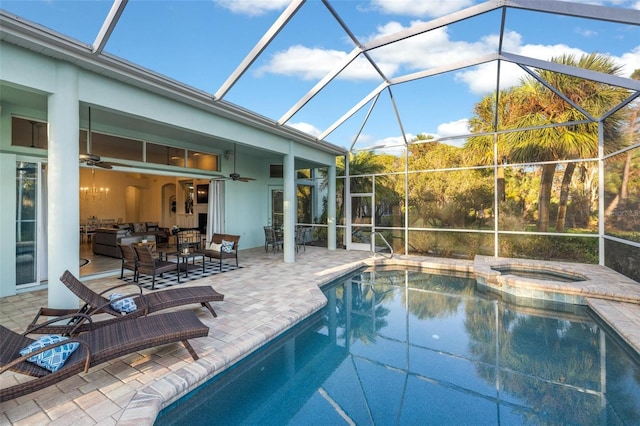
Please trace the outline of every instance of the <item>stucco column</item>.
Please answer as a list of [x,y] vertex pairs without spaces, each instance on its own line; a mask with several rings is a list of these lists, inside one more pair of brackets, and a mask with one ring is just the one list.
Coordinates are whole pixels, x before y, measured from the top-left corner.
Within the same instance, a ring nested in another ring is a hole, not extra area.
[[48,224],[47,228],[48,238],[48,306],[55,308],[78,308],[78,299],[58,280],[66,269],[79,278],[79,119],[78,70],[70,64],[58,63],[56,70],[56,90],[48,99],[48,121],[49,125],[48,158]]
[[336,221],[336,167],[334,163],[333,165],[329,166],[328,171],[327,216],[327,221],[328,229],[327,240],[328,250],[336,250],[336,228],[337,224]]
[[284,263],[295,263],[295,231],[297,210],[296,199],[295,167],[294,156],[292,150],[293,144],[291,141],[288,155],[284,155],[283,160],[283,199],[284,221]]

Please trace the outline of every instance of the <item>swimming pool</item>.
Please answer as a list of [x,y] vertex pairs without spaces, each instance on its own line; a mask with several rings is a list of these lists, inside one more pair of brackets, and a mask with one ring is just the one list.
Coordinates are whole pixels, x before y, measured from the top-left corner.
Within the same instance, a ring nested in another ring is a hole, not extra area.
[[538,424],[623,425],[640,423],[640,368],[637,361],[614,336],[594,322],[583,307],[564,305],[555,310],[514,305],[494,295],[478,292],[474,278],[431,271],[379,269],[360,271],[326,286],[327,307],[251,357],[161,412],[156,425],[182,424],[269,425],[300,424],[408,424]]

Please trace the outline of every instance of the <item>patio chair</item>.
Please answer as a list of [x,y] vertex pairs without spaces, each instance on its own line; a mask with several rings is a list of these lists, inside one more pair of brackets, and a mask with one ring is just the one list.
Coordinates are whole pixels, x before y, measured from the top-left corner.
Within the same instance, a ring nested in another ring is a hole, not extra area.
[[190,251],[196,251],[201,249],[202,239],[201,232],[196,229],[180,229],[176,234],[177,248],[176,246],[177,251],[181,251],[187,249]]
[[[207,336],[209,328],[201,322],[193,311],[179,311],[138,318],[134,320],[120,322],[97,328],[73,338],[50,345],[21,357],[20,351],[35,340],[0,326],[0,340],[2,344],[0,351],[0,375],[8,370],[37,378],[0,389],[0,401],[4,402],[49,386],[82,372],[87,372],[89,368],[134,352],[171,343],[182,342],[193,359],[197,361],[198,355],[187,340]],[[27,358],[55,347],[74,342],[78,342],[79,346],[56,372],[52,372],[26,360]],[[50,321],[60,321],[59,317]],[[83,320],[91,319],[85,315]]]
[[155,289],[155,279],[156,275],[162,277],[165,272],[174,271],[179,274],[180,270],[180,266],[179,262],[172,262],[154,257],[150,247],[147,245],[134,245],[132,246],[135,251],[137,259],[137,273],[136,282],[139,280],[140,274],[151,275],[152,277],[152,284],[151,289]]
[[[100,293],[96,292],[83,283],[67,270],[63,274],[60,279],[84,304],[80,309],[72,309],[40,308],[37,314],[27,328],[25,333],[33,333],[36,328],[40,334],[63,334],[67,335],[83,332],[122,321],[127,321],[151,313],[171,308],[193,304],[200,304],[205,307],[217,318],[217,315],[209,302],[224,301],[224,295],[217,292],[210,286],[197,286],[172,288],[150,293],[142,294],[142,288],[132,283],[127,283],[108,288]],[[136,288],[136,294],[126,294],[121,297],[132,297],[137,309],[133,312],[124,314],[112,307],[108,295],[120,288],[127,286],[132,286]],[[105,319],[95,320],[91,323],[84,322],[77,327],[73,320],[44,326],[38,323],[41,317],[57,317],[74,314],[86,314],[90,316],[101,314],[109,314]]]
[[[239,267],[238,261],[239,241],[240,237],[239,235],[223,234],[214,233],[210,242],[204,249],[199,251],[211,260],[212,258],[219,259],[219,266],[221,270],[222,268],[223,259],[235,259],[236,267]],[[233,243],[229,249],[223,249],[222,244],[223,241]]]
[[282,248],[283,244],[283,240],[278,238],[277,234],[273,227],[269,226],[264,226],[265,240],[265,252],[267,252],[270,245],[274,253],[278,249]]
[[137,282],[138,278],[138,272],[137,257],[135,251],[130,244],[117,244],[120,249],[122,257],[121,270],[121,274],[120,278],[124,278],[124,270],[126,269],[130,270],[134,272],[134,281]]
[[297,227],[295,233],[295,238],[296,252],[299,252],[301,246],[306,253],[306,242],[307,232],[308,228],[304,227]]

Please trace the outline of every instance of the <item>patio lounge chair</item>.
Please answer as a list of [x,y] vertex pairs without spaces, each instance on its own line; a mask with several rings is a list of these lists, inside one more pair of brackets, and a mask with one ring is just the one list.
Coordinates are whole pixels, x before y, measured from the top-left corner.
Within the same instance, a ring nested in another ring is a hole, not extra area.
[[[119,357],[141,350],[171,343],[181,342],[195,361],[199,357],[187,340],[207,336],[209,328],[200,321],[195,313],[187,310],[153,315],[116,323],[103,327],[97,328],[73,338],[47,346],[24,356],[20,356],[20,351],[34,341],[27,337],[0,326],[0,340],[2,344],[0,351],[0,375],[8,370],[37,378],[0,389],[0,401],[5,401],[42,389],[81,372],[87,372],[89,368]],[[53,372],[25,360],[37,353],[71,342],[79,343],[78,347],[57,371]],[[91,319],[84,314],[84,319]],[[52,321],[59,321],[58,317]]]
[[[39,325],[38,321],[41,316],[56,317],[78,313],[91,315],[104,313],[110,315],[110,317],[89,323],[83,323],[75,329],[76,333],[88,331],[92,328],[101,327],[112,323],[130,319],[169,308],[198,303],[207,308],[213,316],[218,317],[210,303],[216,301],[223,301],[224,295],[217,292],[210,286],[199,286],[172,288],[145,294],[142,294],[142,289],[135,284],[127,283],[109,288],[100,293],[96,292],[79,280],[67,270],[63,274],[60,279],[85,305],[79,309],[70,309],[40,308],[36,316],[28,327],[25,333],[31,333]],[[137,307],[136,311],[124,314],[112,307],[108,295],[116,289],[126,286],[135,286],[137,293],[123,296],[132,297]],[[44,334],[69,334],[74,330],[75,324],[71,323],[52,324],[38,328],[38,332]],[[107,293],[107,297],[102,296]]]

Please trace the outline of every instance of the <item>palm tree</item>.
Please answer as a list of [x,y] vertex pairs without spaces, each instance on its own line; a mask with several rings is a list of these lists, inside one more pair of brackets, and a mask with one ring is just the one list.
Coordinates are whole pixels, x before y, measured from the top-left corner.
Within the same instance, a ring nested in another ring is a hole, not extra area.
[[[516,102],[517,91],[513,89],[498,92],[498,120],[495,111],[496,100],[495,95],[490,95],[483,98],[474,107],[475,116],[470,121],[470,128],[472,133],[489,133],[499,130],[500,123],[508,123],[514,119],[509,116],[516,110],[510,106]],[[498,142],[497,183],[498,200],[505,201],[505,180],[503,163],[509,158],[508,147],[501,136],[485,135],[469,137],[465,145],[467,160],[472,165],[489,165],[494,163],[494,140]]]
[[[624,164],[622,181],[620,186],[620,190],[615,197],[606,210],[605,216],[608,216],[620,206],[620,207],[625,210],[628,197],[628,187],[630,171],[630,167],[632,158],[632,150],[628,150],[626,153],[625,164]],[[638,142],[640,122],[640,102],[636,102],[635,107],[630,112],[628,124],[628,128],[626,134],[626,145],[630,146]],[[632,73],[631,78],[636,80],[640,80],[640,69],[637,69]]]
[[[628,95],[626,90],[610,86],[604,84],[546,70],[538,70],[538,75],[594,117],[600,117],[624,100]],[[591,123],[557,128],[557,140],[548,147],[551,152],[557,152],[555,160],[597,157],[598,143],[598,132],[596,123]],[[584,115],[567,103],[561,102],[558,96],[545,88],[536,80],[529,78],[525,84],[534,84],[536,96],[539,100],[539,107],[534,108],[534,114],[544,110],[546,117],[552,118],[557,122],[570,122],[584,119]],[[622,68],[609,57],[593,53],[588,55],[584,55],[577,61],[573,55],[564,55],[551,61],[612,75],[619,75]],[[556,232],[564,231],[569,190],[576,164],[575,162],[566,163],[560,190],[560,195],[556,225]],[[616,114],[604,121],[604,138],[610,143],[606,146],[610,149],[618,137],[622,114]],[[544,108],[551,104],[554,109]]]
[[[495,112],[495,97],[485,97],[475,108],[476,117],[471,120],[472,131],[476,133],[502,129],[536,128],[528,131],[514,131],[498,137],[499,156],[515,163],[548,162],[542,165],[538,197],[538,231],[547,231],[549,227],[551,192],[558,161],[592,157],[597,156],[598,140],[598,126],[596,122],[566,126],[552,126],[558,124],[584,120],[585,116],[533,77],[526,77],[521,81],[521,85],[500,93],[497,120]],[[598,117],[622,101],[629,94],[623,89],[546,70],[537,70],[539,76],[593,116]],[[582,56],[578,61],[571,55],[564,55],[551,61],[618,76],[621,69],[611,58],[596,53]],[[466,147],[473,158],[486,164],[493,158],[493,136],[470,137]],[[556,226],[556,231],[563,231],[570,184],[576,163],[567,163],[565,167]],[[620,124],[621,113],[604,121],[605,138],[609,141],[618,141],[617,134]],[[607,148],[614,149],[613,142]]]

